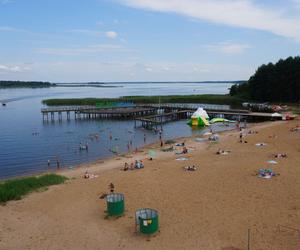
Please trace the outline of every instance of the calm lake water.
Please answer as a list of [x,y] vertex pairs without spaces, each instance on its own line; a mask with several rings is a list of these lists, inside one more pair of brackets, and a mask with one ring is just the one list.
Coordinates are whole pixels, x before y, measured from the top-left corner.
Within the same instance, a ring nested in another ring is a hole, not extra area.
[[[209,94],[221,94],[228,93],[229,83],[117,83],[109,85],[122,87],[114,88],[72,87],[60,87],[45,89],[0,89],[0,100],[7,100],[7,107],[0,106],[0,179],[46,171],[48,169],[47,160],[51,161],[50,168],[55,170],[56,166],[55,162],[57,158],[63,167],[73,167],[79,164],[92,161],[114,155],[110,149],[127,152],[127,142],[132,141],[132,148],[138,147],[158,141],[158,135],[151,131],[140,128],[134,129],[134,121],[98,120],[74,120],[50,123],[43,123],[40,110],[43,106],[40,101],[49,98],[70,98],[93,97],[115,97],[131,95]],[[164,125],[163,140],[202,133],[206,130],[192,130],[184,120],[170,123]],[[88,143],[89,151],[79,150],[80,143]],[[215,130],[229,129],[220,125],[213,128]],[[146,143],[144,143],[144,133],[146,137]],[[98,134],[98,139],[95,138],[94,134]],[[113,138],[109,139],[111,133]]]

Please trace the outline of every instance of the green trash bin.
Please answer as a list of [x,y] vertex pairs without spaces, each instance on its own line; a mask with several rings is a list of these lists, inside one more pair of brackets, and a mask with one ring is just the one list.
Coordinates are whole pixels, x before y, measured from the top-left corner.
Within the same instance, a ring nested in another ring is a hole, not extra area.
[[124,206],[125,208],[124,201],[124,195],[119,193],[113,193],[106,196],[107,206],[107,212],[109,216],[120,216],[124,214]]
[[158,217],[158,213],[156,210],[148,208],[143,208],[145,209],[140,209],[136,211],[136,223],[139,227],[141,233],[149,235],[150,234],[152,234],[158,231],[159,227]]

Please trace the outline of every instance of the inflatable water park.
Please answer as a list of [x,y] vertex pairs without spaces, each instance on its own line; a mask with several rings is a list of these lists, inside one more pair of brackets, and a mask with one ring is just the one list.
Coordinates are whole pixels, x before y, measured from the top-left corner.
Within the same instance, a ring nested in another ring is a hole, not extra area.
[[233,122],[233,123],[237,121],[233,121],[223,118],[214,118],[210,120],[209,121],[209,117],[207,113],[203,108],[199,107],[192,115],[189,121],[188,122],[189,125],[195,127],[203,127],[208,126],[215,123]]

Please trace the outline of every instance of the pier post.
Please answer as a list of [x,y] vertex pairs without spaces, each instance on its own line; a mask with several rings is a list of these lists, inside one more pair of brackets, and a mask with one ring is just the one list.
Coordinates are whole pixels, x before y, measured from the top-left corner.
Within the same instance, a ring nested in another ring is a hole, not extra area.
[[62,112],[58,112],[58,117],[59,121],[62,121]]

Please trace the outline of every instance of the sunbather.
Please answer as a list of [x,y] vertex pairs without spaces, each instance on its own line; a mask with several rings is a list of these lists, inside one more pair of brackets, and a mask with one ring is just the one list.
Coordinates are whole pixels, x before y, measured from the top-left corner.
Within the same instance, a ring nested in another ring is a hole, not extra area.
[[193,165],[194,166],[189,166],[183,168],[187,171],[195,171],[197,168]]
[[276,158],[287,158],[287,154],[285,153],[279,153],[273,156]]
[[224,150],[218,149],[218,152],[217,150],[216,154],[221,155],[226,155],[230,153],[230,151],[228,150]]

